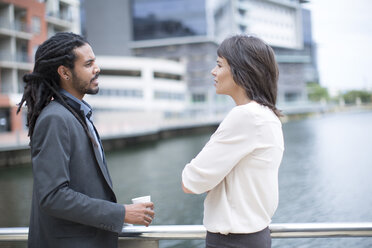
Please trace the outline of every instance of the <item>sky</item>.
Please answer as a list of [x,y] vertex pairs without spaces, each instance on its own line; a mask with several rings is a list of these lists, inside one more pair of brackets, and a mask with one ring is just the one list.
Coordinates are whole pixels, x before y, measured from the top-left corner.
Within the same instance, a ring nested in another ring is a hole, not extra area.
[[310,0],[310,3],[302,5],[304,7],[310,9],[312,14],[312,25],[313,39],[317,45],[318,67],[320,79],[320,83],[323,87],[327,87],[330,92],[335,94],[340,91],[352,90],[352,89],[372,91],[372,0]]

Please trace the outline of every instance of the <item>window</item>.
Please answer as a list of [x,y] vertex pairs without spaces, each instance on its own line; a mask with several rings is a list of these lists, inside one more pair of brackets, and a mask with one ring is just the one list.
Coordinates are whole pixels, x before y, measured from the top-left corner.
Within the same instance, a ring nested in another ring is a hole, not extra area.
[[134,40],[160,39],[165,38],[190,36],[205,35],[207,27],[205,4],[205,0],[150,0],[152,1],[144,0],[132,0],[132,12],[133,32]]
[[40,17],[36,16],[33,16],[32,19],[32,33],[37,34],[39,35],[41,31],[41,22]]
[[206,95],[204,94],[194,93],[196,94],[192,94],[192,102],[196,103],[205,102],[206,100]]
[[299,99],[300,94],[295,92],[286,92],[285,95],[285,101],[288,102],[293,102]]
[[154,93],[154,97],[155,99],[172,100],[183,101],[185,99],[185,95],[181,93],[170,92],[160,91],[155,91]]
[[10,114],[8,109],[0,108],[0,132],[6,132],[10,131]]
[[239,28],[242,33],[244,33],[246,30],[246,26],[244,25],[239,25]]
[[143,98],[143,91],[138,89],[116,89],[100,88],[99,93],[97,93],[101,96],[113,96],[129,98]]
[[181,75],[168,73],[162,72],[154,72],[153,74],[154,78],[165,79],[176,80],[180,81],[182,79]]
[[238,11],[240,15],[240,16],[244,17],[246,13],[246,10],[242,9],[239,8]]
[[100,75],[117,76],[122,76],[137,77],[141,77],[141,71],[139,70],[115,70],[101,69],[100,74]]

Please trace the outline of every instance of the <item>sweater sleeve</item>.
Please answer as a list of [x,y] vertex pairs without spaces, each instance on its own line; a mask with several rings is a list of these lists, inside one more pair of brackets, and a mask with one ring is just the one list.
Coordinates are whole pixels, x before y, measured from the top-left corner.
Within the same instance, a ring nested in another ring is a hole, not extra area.
[[226,117],[201,151],[190,163],[186,165],[182,173],[182,181],[185,187],[195,193],[200,194],[209,191],[219,184],[241,159],[254,150],[257,138],[256,126],[254,120],[254,116],[236,106]]

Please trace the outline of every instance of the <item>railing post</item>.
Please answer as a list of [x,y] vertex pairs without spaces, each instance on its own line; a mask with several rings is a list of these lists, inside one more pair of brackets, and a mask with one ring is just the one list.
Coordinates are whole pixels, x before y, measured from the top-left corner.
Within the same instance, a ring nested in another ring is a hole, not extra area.
[[159,248],[159,241],[157,240],[136,240],[120,239],[119,237],[118,248]]

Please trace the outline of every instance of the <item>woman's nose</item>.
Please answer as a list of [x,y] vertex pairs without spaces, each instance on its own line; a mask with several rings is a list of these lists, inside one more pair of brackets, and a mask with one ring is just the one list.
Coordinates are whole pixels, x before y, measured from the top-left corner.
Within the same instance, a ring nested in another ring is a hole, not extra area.
[[211,71],[211,73],[214,77],[216,75],[215,71],[216,67],[214,67]]

